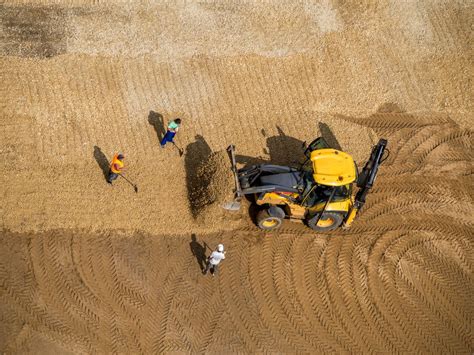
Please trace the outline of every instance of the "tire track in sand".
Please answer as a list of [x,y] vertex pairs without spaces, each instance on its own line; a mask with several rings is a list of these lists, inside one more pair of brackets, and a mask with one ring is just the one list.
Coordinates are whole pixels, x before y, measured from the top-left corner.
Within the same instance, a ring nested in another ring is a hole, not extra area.
[[[433,122],[397,114],[384,114],[387,124],[375,119],[354,119],[354,125],[363,123],[388,139],[392,154],[382,167],[376,184],[358,218],[349,230],[316,235],[302,225],[286,223],[278,233],[263,233],[250,225],[235,232],[199,236],[211,244],[223,241],[229,251],[218,278],[202,277],[192,256],[182,262],[183,255],[188,255],[189,235],[164,236],[95,234],[89,231],[62,231],[20,236],[6,232],[1,236],[0,253],[7,253],[12,249],[28,262],[17,268],[0,262],[0,274],[5,281],[1,288],[3,318],[11,324],[21,322],[70,350],[152,352],[184,351],[193,352],[214,350],[311,352],[354,351],[370,348],[375,351],[448,352],[471,352],[474,348],[471,331],[474,262],[473,257],[472,193],[466,189],[470,182],[469,156],[465,153],[469,143],[470,132],[459,130],[448,118]],[[455,170],[442,170],[446,163],[458,164]]]

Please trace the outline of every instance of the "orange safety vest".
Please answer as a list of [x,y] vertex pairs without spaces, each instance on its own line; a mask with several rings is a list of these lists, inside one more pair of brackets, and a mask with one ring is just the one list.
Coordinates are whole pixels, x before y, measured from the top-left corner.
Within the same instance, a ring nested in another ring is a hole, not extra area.
[[[110,166],[111,171],[116,174],[120,174],[122,169],[124,165],[123,161],[119,160],[118,158],[118,154],[116,153],[113,158],[112,162]],[[118,170],[114,167],[117,166],[118,168]]]

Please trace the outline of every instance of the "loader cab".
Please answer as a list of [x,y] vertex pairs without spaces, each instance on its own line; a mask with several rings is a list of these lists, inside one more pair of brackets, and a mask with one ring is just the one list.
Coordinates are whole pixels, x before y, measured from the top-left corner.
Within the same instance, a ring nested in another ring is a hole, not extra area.
[[[348,154],[339,150],[332,148],[323,137],[318,137],[307,145],[305,141],[303,144],[304,152],[306,159],[302,166],[302,170],[307,171],[313,171],[320,176],[315,178],[319,184],[332,186],[339,186],[356,181],[358,172],[356,164],[352,157]],[[336,178],[340,180],[337,182],[333,181]]]
[[311,207],[317,204],[329,200],[332,193],[332,201],[339,201],[349,199],[352,193],[352,184],[357,180],[358,174],[357,167],[352,157],[347,153],[331,148],[323,138],[319,137],[310,143],[306,148],[304,153],[308,159],[302,168],[306,176],[311,175],[311,179],[307,178],[307,187],[302,195],[301,204],[305,207]]
[[304,154],[309,160],[311,155],[311,154],[314,150],[331,148],[327,142],[323,137],[318,137],[309,144],[307,146],[305,141],[303,144],[303,148],[305,148]]
[[[302,196],[301,202],[301,206],[309,208],[326,201],[330,198],[332,191],[333,187],[326,186],[322,185],[314,184],[313,188],[310,189],[307,193]],[[343,201],[351,197],[352,193],[352,184],[348,184],[343,186],[335,187],[335,192],[332,198],[333,202]]]

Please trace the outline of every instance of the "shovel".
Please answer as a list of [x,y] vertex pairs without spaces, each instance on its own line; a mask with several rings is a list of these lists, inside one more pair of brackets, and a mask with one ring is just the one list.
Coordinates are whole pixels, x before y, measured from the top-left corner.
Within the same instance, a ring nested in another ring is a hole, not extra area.
[[138,193],[138,189],[137,185],[134,184],[130,181],[124,176],[121,174],[117,174],[120,176],[124,179],[131,185],[133,186],[135,193]]
[[178,147],[174,141],[172,141],[172,143],[178,150],[180,158],[183,154],[184,152],[184,150]]

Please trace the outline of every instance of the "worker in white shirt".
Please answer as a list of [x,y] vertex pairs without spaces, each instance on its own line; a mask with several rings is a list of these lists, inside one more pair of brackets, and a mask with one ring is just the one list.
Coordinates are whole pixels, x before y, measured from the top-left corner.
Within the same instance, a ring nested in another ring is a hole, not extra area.
[[212,276],[216,275],[218,271],[218,266],[221,261],[221,260],[225,259],[225,253],[223,244],[219,244],[216,249],[216,250],[212,252],[210,256],[208,257],[206,267],[204,271],[203,272],[205,276],[210,269],[211,271]]

